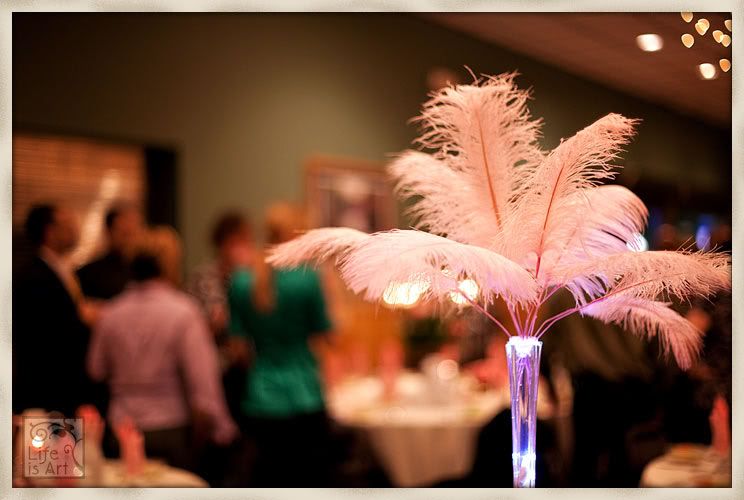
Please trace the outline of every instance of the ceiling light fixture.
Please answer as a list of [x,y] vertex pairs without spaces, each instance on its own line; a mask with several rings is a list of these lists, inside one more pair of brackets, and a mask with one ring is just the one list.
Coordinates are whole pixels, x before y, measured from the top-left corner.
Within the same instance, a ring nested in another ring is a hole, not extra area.
[[711,80],[716,78],[717,72],[716,68],[713,64],[709,63],[703,63],[698,66],[698,70],[701,77],[706,80]]
[[663,47],[663,39],[657,34],[650,33],[646,34],[641,34],[636,37],[636,42],[639,48],[644,51],[649,52],[655,52],[661,50]]

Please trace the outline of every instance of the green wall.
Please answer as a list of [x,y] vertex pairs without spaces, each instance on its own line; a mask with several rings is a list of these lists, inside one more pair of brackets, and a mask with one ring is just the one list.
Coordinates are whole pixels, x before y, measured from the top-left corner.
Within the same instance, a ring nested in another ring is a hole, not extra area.
[[639,134],[626,155],[628,168],[646,178],[673,185],[688,183],[703,191],[730,193],[730,132],[564,73],[560,70],[406,14],[15,14],[13,23],[13,117],[15,126],[92,135],[170,146],[179,152],[179,221],[190,267],[208,255],[207,230],[214,216],[224,207],[244,207],[258,223],[264,206],[277,198],[301,198],[301,163],[309,155],[316,152],[384,161],[386,154],[406,148],[416,131],[406,121],[417,113],[426,93],[426,72],[436,65],[459,69],[466,65],[483,74],[520,70],[519,84],[534,87],[533,115],[545,117],[544,146],[551,147],[611,110],[643,119]]

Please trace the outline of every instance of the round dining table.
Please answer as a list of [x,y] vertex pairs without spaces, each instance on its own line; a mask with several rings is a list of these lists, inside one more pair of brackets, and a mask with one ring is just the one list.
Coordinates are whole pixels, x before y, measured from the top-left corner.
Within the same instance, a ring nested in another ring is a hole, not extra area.
[[719,455],[712,447],[698,444],[684,443],[674,445],[664,454],[651,461],[645,468],[642,474],[640,487],[731,487],[731,458]]
[[[366,434],[372,450],[393,484],[400,487],[429,486],[445,480],[461,478],[469,473],[473,465],[479,431],[500,412],[509,408],[509,395],[506,386],[501,390],[486,389],[472,377],[461,374],[445,385],[419,372],[405,371],[396,377],[393,396],[386,396],[382,379],[372,376],[350,378],[336,385],[328,394],[328,407],[331,417],[339,424],[360,430]],[[505,433],[504,440],[510,440],[511,436]]]

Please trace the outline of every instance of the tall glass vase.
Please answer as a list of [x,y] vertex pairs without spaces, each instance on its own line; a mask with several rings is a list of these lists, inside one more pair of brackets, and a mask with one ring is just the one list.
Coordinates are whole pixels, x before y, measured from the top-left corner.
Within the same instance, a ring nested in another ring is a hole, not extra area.
[[515,336],[510,338],[506,346],[511,402],[513,476],[515,487],[535,487],[535,467],[536,455],[535,450],[539,370],[542,342],[533,337],[521,337]]

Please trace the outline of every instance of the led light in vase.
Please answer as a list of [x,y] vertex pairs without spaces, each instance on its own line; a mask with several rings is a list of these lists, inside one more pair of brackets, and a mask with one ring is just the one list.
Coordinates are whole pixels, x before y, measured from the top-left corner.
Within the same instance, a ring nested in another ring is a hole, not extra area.
[[535,487],[535,465],[537,406],[537,400],[539,376],[539,368],[542,343],[534,337],[526,337],[512,336],[506,344],[506,348],[511,404],[512,436],[513,478],[515,487]]
[[[530,484],[533,488],[536,478],[536,453],[526,453],[522,454],[516,453],[512,453],[513,463],[518,463],[522,465],[521,469],[524,473],[524,476],[520,478],[521,482]],[[518,478],[515,475],[515,484]]]

